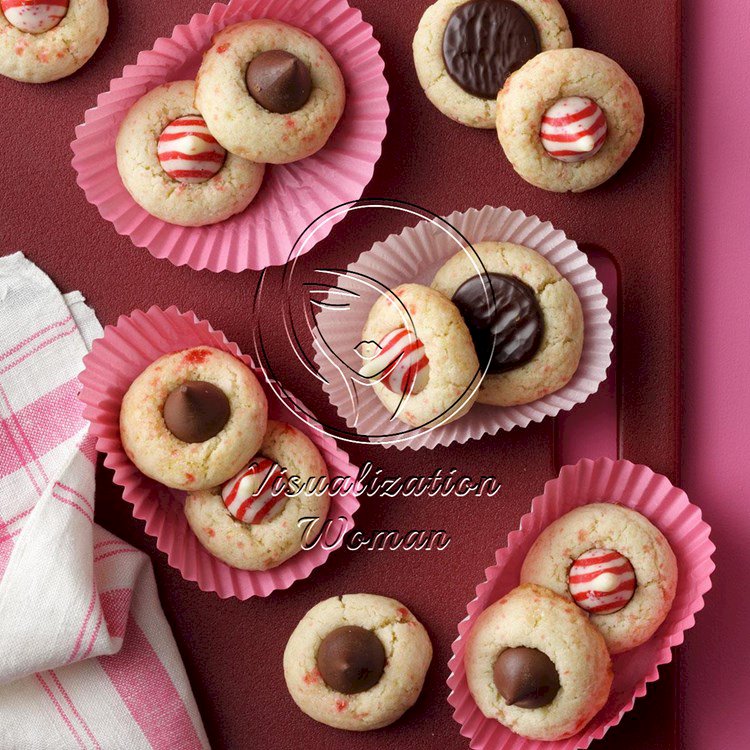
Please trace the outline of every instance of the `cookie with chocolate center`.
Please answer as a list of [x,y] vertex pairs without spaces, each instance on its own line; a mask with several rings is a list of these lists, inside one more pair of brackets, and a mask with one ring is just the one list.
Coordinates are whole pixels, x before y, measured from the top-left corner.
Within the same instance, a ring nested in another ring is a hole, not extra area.
[[542,586],[526,584],[511,590],[484,610],[475,620],[468,635],[464,659],[467,683],[480,711],[488,718],[497,720],[522,737],[538,740],[557,741],[574,735],[594,717],[607,701],[613,678],[611,659],[602,636],[576,604]]
[[384,727],[396,721],[418,699],[432,656],[432,646],[426,630],[405,605],[389,597],[360,593],[332,597],[317,604],[302,618],[290,637],[285,650],[283,664],[286,683],[293,700],[304,713],[317,721],[339,729],[362,731]]
[[496,109],[496,98],[509,76],[542,51],[573,46],[566,15],[557,0],[437,0],[423,15],[413,41],[414,62],[420,83],[427,97],[443,114],[465,125],[480,128],[494,128]]
[[561,389],[569,382],[577,370],[583,346],[584,328],[582,307],[573,287],[545,257],[531,249],[511,242],[478,242],[454,255],[439,269],[431,286],[453,301],[469,328],[484,375],[476,401],[497,406],[510,406],[529,403]]

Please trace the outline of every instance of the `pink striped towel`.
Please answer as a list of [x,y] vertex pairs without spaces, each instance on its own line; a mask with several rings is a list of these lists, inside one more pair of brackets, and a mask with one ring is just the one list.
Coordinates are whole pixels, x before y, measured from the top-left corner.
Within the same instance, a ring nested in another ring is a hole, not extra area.
[[0,258],[0,645],[0,748],[17,750],[137,750],[141,748],[193,750],[209,746],[177,647],[159,604],[153,573],[147,556],[93,523],[95,451],[77,397],[81,360],[102,328],[78,291],[62,296],[48,277],[20,253]]

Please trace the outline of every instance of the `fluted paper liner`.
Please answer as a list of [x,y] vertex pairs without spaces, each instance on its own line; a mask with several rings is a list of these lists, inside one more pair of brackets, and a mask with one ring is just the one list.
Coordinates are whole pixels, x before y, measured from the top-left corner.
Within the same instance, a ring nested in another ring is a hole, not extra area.
[[[230,353],[252,368],[253,362],[222,334],[190,312],[182,313],[174,307],[164,310],[154,306],[146,312],[136,311],[128,316],[121,316],[116,325],[106,327],[102,338],[95,340],[90,353],[84,358],[84,369],[80,378],[83,387],[80,396],[98,450],[106,454],[104,465],[114,470],[114,482],[123,487],[123,498],[133,505],[133,516],[144,521],[146,533],[156,538],[157,549],[167,554],[169,564],[180,571],[185,580],[195,581],[202,591],[212,591],[222,598],[233,597],[243,600],[253,596],[266,596],[276,589],[286,589],[296,581],[305,578],[317,567],[325,563],[331,551],[341,545],[341,538],[331,549],[318,545],[309,550],[304,550],[275,568],[265,571],[244,571],[233,568],[213,556],[201,546],[188,524],[183,511],[184,493],[164,486],[142,474],[126,455],[120,439],[119,416],[122,398],[132,382],[149,364],[162,355],[196,346],[211,346]],[[306,434],[319,449],[328,467],[330,477],[351,477],[354,488],[358,471],[333,439],[314,430],[290,412],[291,404],[281,404],[265,381],[263,373],[255,369],[255,373],[265,389],[269,405],[269,416],[291,424]],[[360,504],[353,489],[349,494],[332,495],[328,519],[346,519],[336,526],[336,531],[353,529],[353,515]]]
[[[388,85],[383,75],[384,65],[371,26],[363,21],[361,13],[345,0],[233,0],[227,4],[213,4],[208,14],[195,14],[187,25],[176,25],[171,37],[156,39],[153,49],[140,52],[136,64],[125,66],[122,77],[112,80],[109,90],[99,95],[96,107],[88,110],[71,146],[78,184],[103,217],[112,223],[119,234],[128,236],[137,247],[147,248],[152,255],[198,270],[224,271],[257,270],[286,263],[297,238],[311,222],[327,210],[343,202],[358,199],[371,178],[386,131]],[[286,165],[269,165],[258,196],[246,210],[216,225],[194,228],[176,226],[151,216],[135,202],[124,187],[116,165],[115,142],[119,127],[129,108],[150,89],[169,81],[195,78],[203,53],[210,47],[213,34],[234,23],[260,17],[278,19],[306,30],[325,45],[341,68],[346,85],[347,99],[344,114],[326,146],[311,157]],[[316,242],[324,238],[336,222],[331,222],[316,237]]]
[[[448,215],[445,220],[470,242],[505,241],[527,246],[542,254],[573,286],[581,302],[584,320],[584,343],[579,367],[570,382],[561,389],[525,405],[506,407],[476,404],[459,420],[432,429],[411,431],[406,439],[375,438],[373,442],[415,449],[466,441],[528,425],[572,408],[594,394],[605,379],[613,348],[613,333],[603,288],[585,254],[579,250],[577,244],[550,223],[509,208],[484,206],[481,210],[473,209]],[[453,233],[448,233],[433,221],[423,221],[376,244],[347,267],[347,272],[370,277],[391,290],[400,284],[413,282],[429,285],[438,269],[459,250]],[[330,357],[316,344],[315,361],[326,382],[323,386],[340,417],[361,436],[394,435],[406,427],[393,419],[369,386],[356,385],[356,403],[351,394],[351,384],[343,379]],[[317,315],[318,330],[325,331],[326,345],[340,357],[352,353],[359,342],[368,313],[378,296],[374,286],[349,302],[349,309],[343,319],[335,308],[323,308]]]
[[[636,699],[646,693],[647,684],[658,679],[658,667],[671,661],[673,648],[683,642],[685,631],[694,625],[694,615],[704,607],[704,594],[711,588],[711,574],[715,567],[711,558],[715,548],[709,537],[710,528],[702,519],[700,509],[691,503],[684,491],[676,487],[665,477],[644,466],[625,461],[601,458],[595,461],[584,459],[575,465],[563,467],[558,477],[546,483],[543,494],[533,500],[530,511],[521,520],[520,529],[509,534],[506,546],[496,552],[494,565],[485,571],[485,581],[476,588],[476,597],[467,607],[468,616],[458,625],[459,636],[452,646],[449,704],[454,708],[454,718],[461,726],[461,734],[469,739],[472,750],[575,750],[588,748],[592,741],[602,738],[609,728],[619,723],[623,715],[632,708]],[[678,565],[678,585],[673,605],[666,619],[649,641],[613,658],[614,680],[608,702],[584,729],[569,739],[551,742],[524,739],[493,719],[486,718],[478,708],[468,688],[464,664],[465,643],[469,631],[482,611],[518,585],[523,560],[539,534],[551,523],[576,507],[593,502],[619,503],[643,514],[662,531],[676,554]]]

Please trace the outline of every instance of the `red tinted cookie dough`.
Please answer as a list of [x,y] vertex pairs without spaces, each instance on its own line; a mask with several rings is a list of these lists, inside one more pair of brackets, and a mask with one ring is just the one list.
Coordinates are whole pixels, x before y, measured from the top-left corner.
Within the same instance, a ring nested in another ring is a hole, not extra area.
[[285,650],[283,662],[285,680],[291,696],[302,711],[315,720],[336,728],[354,731],[365,731],[384,727],[396,721],[419,697],[432,656],[432,646],[425,628],[403,604],[391,598],[369,594],[350,594],[327,599],[314,606],[301,620],[290,637]]
[[[271,19],[259,19],[236,24],[221,31],[213,38],[213,46],[205,53],[196,83],[196,104],[218,141],[230,152],[256,162],[279,164],[293,162],[311,155],[325,145],[343,113],[345,101],[345,89],[342,75],[332,56],[318,40],[300,29]],[[286,53],[287,60],[267,60],[269,52]],[[266,106],[272,106],[278,111],[270,111]]]
[[360,353],[366,361],[375,357],[387,336],[400,328],[405,328],[421,343],[428,370],[427,382],[417,391],[415,387],[405,394],[391,390],[388,385],[387,371],[371,382],[377,396],[389,412],[401,421],[414,427],[435,426],[455,420],[467,412],[476,399],[478,389],[479,365],[470,334],[457,309],[446,297],[430,288],[415,284],[403,284],[387,295],[380,297],[371,310],[362,333]]
[[23,82],[42,83],[53,81],[71,75],[87,62],[99,46],[107,30],[109,16],[107,0],[58,0],[58,4],[49,10],[52,17],[46,21],[47,9],[44,4],[33,2],[36,7],[20,6],[15,0],[3,0],[0,12],[0,74]]
[[[584,49],[549,50],[534,58],[509,77],[497,98],[497,132],[504,152],[518,174],[526,181],[540,188],[556,192],[581,192],[598,186],[614,175],[630,156],[641,136],[644,118],[643,104],[637,86],[616,62],[599,53]],[[575,162],[565,162],[550,155],[542,143],[541,132],[544,114],[556,103],[568,97],[585,97],[596,103],[606,118],[606,137],[598,150],[588,158]]]
[[[312,541],[327,517],[329,505],[329,493],[323,489],[328,477],[326,464],[313,442],[300,431],[285,423],[269,420],[262,444],[250,462],[250,468],[262,468],[261,476],[249,475],[245,467],[223,486],[187,494],[185,512],[189,524],[203,546],[213,555],[229,565],[243,570],[266,570],[277,566],[300,551],[303,541]],[[260,463],[264,458],[278,470],[272,471]],[[320,519],[307,521],[300,525],[301,519]],[[288,484],[293,476],[294,485]]]
[[465,655],[465,667],[468,686],[481,712],[488,718],[497,720],[519,735],[532,739],[552,741],[572,736],[581,730],[606,703],[613,678],[611,661],[603,638],[576,605],[542,586],[524,585],[513,590],[485,610],[477,619],[468,636]]
[[232,477],[254,456],[262,442],[267,420],[267,401],[260,383],[248,367],[230,354],[210,347],[198,347],[162,356],[144,370],[133,382],[123,398],[120,414],[120,435],[126,454],[144,474],[172,488],[192,491],[216,486]]
[[[620,561],[618,567],[613,568],[606,558],[609,552],[620,553],[634,570],[635,585],[633,594],[614,612],[597,612],[595,607],[580,608],[602,634],[611,653],[615,654],[634,648],[648,640],[667,616],[675,595],[678,573],[675,555],[662,533],[645,517],[632,509],[609,503],[595,503],[576,508],[548,526],[537,539],[525,559],[520,580],[545,586],[572,601],[570,576],[574,565],[584,554],[592,550],[601,552],[601,562],[596,567],[596,571],[613,573],[620,577],[618,588],[628,587],[627,567]],[[600,585],[601,594],[606,602],[613,599],[610,585]]]
[[[116,142],[117,166],[124,185],[135,201],[152,215],[164,221],[183,226],[201,226],[220,222],[245,209],[252,201],[260,189],[265,167],[229,153],[225,154],[219,169],[214,171],[215,165],[203,163],[209,154],[201,155],[200,165],[209,168],[203,178],[198,180],[181,178],[179,169],[190,166],[179,163],[194,156],[196,145],[211,146],[210,153],[224,150],[217,144],[208,144],[204,139],[213,139],[193,101],[195,88],[193,81],[176,81],[158,86],[140,99],[132,106],[121,125]],[[166,142],[163,135],[174,128],[187,132],[188,140]],[[182,159],[176,154],[186,152]],[[173,153],[168,153],[171,144]]]

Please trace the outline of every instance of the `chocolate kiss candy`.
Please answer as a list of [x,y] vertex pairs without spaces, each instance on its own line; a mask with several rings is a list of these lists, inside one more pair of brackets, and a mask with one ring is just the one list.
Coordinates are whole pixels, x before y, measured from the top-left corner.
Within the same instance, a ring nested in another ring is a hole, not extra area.
[[509,705],[515,705],[522,708],[538,708],[550,704],[554,699],[560,687],[559,676],[554,664],[547,655],[537,649],[525,647],[516,647],[503,650],[495,662],[493,670],[494,683],[499,692]]
[[187,381],[172,391],[165,401],[163,412],[164,421],[169,431],[180,440],[187,443],[200,443],[212,438],[221,431],[229,419],[231,410],[229,401],[223,391],[211,383],[199,381]]
[[258,104],[273,113],[287,114],[301,109],[309,99],[312,87],[312,81],[309,69],[301,60],[291,53],[281,50],[270,50],[257,55],[249,64],[246,73],[246,83],[249,92]]
[[366,691],[378,683],[384,671],[386,659],[384,648],[379,638],[371,631],[358,626],[344,626],[331,631],[322,641],[316,657],[317,667],[325,683],[335,691],[345,694],[354,694]]

